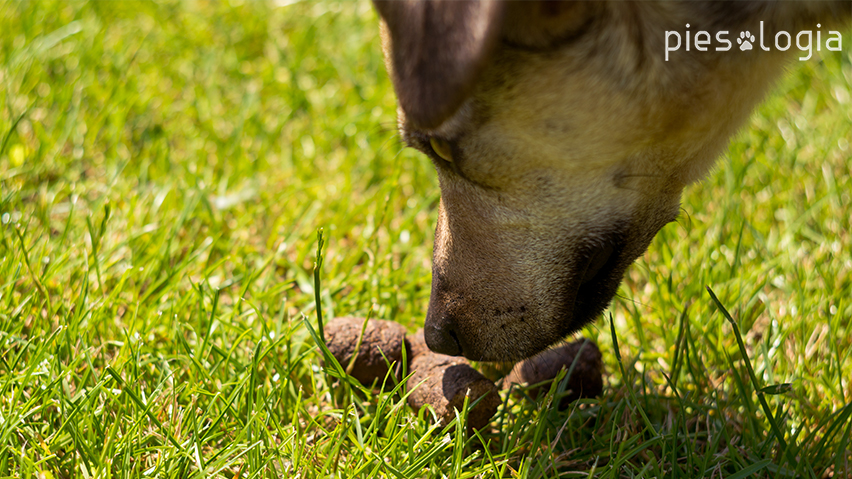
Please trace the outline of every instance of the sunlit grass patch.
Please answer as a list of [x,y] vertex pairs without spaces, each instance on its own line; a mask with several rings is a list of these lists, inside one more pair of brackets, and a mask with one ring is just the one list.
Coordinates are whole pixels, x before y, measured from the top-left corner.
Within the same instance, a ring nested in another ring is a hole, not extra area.
[[[616,358],[609,316],[584,330],[603,350],[607,385],[602,396],[558,412],[551,396],[535,401],[507,395],[490,428],[470,437],[464,427],[435,427],[426,410],[415,413],[406,404],[404,386],[373,392],[329,374],[305,322],[316,326],[315,273],[317,228],[326,238],[319,296],[324,316],[355,315],[397,320],[413,331],[422,324],[430,288],[431,241],[439,192],[429,160],[402,147],[395,131],[395,100],[381,60],[375,15],[369,3],[235,3],[7,2],[0,5],[0,475],[11,477],[401,477],[845,477],[851,475],[852,267],[850,228],[852,184],[852,58],[847,51],[796,64],[707,180],[686,190],[681,220],[664,228],[644,257],[630,271],[611,310],[621,357]],[[737,323],[743,342],[709,294],[709,286]]]

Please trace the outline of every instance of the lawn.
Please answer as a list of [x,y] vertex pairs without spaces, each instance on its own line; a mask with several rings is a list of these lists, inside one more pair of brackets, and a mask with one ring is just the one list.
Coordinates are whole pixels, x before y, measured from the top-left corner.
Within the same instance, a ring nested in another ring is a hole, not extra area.
[[[555,397],[506,396],[490,427],[470,436],[464,427],[438,427],[425,410],[415,414],[406,403],[404,386],[379,392],[338,378],[320,363],[322,356],[307,325],[317,328],[317,309],[325,318],[353,315],[395,320],[413,331],[423,324],[430,286],[431,240],[439,194],[436,177],[426,157],[403,147],[395,131],[395,99],[381,59],[375,14],[368,2],[325,3],[113,2],[7,1],[0,4],[0,476],[20,478],[229,477],[482,477],[682,477],[852,477],[852,48],[852,31],[844,32],[844,50],[795,63],[706,181],[686,189],[680,221],[666,226],[629,274],[608,313],[581,333],[597,342],[604,354],[605,392],[560,411],[550,406]],[[315,276],[319,230],[324,240],[318,286]]]

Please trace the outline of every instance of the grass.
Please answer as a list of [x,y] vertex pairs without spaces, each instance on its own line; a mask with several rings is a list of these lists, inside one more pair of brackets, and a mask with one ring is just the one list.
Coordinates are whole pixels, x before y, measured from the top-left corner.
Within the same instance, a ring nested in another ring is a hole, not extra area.
[[[316,316],[371,315],[418,328],[429,296],[431,239],[439,191],[428,160],[401,146],[394,130],[395,102],[379,52],[375,14],[368,3],[251,3],[31,2],[0,3],[0,451],[0,476],[22,478],[101,477],[683,477],[852,477],[852,236],[852,56],[849,49],[795,65],[706,181],[686,190],[681,221],[663,228],[646,255],[631,268],[610,313],[582,333],[601,345],[606,369],[604,394],[561,411],[549,407],[554,398],[506,397],[490,428],[470,438],[462,427],[441,429],[407,406],[402,386],[374,393],[344,378],[334,363],[323,369],[315,339]],[[326,240],[316,291],[317,231]]]

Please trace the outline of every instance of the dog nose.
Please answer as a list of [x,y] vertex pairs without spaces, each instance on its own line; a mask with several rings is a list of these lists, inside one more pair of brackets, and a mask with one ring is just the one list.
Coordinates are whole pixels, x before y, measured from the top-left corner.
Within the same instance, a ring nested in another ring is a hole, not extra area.
[[441,354],[453,356],[462,356],[462,349],[458,337],[452,325],[451,321],[446,318],[442,318],[437,321],[427,321],[424,327],[424,334],[427,346],[434,352]]

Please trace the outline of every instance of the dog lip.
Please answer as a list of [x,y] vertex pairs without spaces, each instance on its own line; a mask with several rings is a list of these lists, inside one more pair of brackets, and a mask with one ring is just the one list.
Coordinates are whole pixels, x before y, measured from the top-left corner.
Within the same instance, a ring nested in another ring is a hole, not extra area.
[[586,269],[580,283],[582,285],[593,281],[598,274],[603,270],[605,270],[615,255],[616,247],[612,245],[605,245],[592,253],[589,258]]
[[564,329],[560,332],[563,336],[573,333],[586,324],[592,321],[604,311],[616,293],[624,271],[629,264],[626,260],[624,242],[617,241],[606,246],[602,246],[588,254],[587,267],[581,280],[568,287],[574,290],[574,299],[566,312],[570,320],[564,324]]

